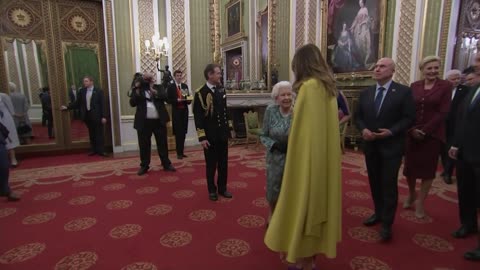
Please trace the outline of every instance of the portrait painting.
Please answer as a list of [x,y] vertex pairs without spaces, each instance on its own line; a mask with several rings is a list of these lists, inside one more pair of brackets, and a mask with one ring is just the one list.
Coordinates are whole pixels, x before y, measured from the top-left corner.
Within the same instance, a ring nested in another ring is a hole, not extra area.
[[239,35],[241,35],[242,31],[242,11],[241,0],[231,0],[226,6],[226,11],[227,33],[227,38],[230,38]]
[[463,7],[462,9],[463,11],[461,15],[461,18],[463,22],[463,29],[464,31],[475,32],[479,32],[480,30],[480,0],[469,0],[462,2]]
[[324,33],[322,50],[328,62],[335,74],[349,73],[347,74],[355,73],[367,75],[371,74],[377,60],[383,56],[384,32],[385,24],[386,0],[329,0],[323,2]]

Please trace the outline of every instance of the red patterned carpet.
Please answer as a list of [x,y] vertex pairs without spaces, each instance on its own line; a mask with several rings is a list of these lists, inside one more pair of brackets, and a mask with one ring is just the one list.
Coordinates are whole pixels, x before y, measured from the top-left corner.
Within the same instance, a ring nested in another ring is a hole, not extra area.
[[[178,169],[177,174],[162,171],[157,157],[148,176],[137,177],[138,157],[107,159],[98,158],[90,159],[83,154],[57,157],[58,164],[53,163],[54,158],[23,160],[22,166],[12,172],[12,186],[24,196],[20,203],[0,202],[0,269],[123,269],[204,270],[209,269],[234,270],[287,269],[279,262],[278,255],[269,251],[263,243],[267,205],[264,196],[264,163],[263,152],[236,147],[230,150],[229,188],[234,194],[233,200],[208,201],[205,183],[203,153],[195,150],[188,152],[189,158],[173,163]],[[318,258],[317,269],[380,270],[394,269],[469,270],[480,269],[480,264],[464,261],[462,257],[463,252],[475,246],[475,237],[457,241],[448,234],[458,226],[455,188],[436,181],[427,205],[430,216],[424,220],[417,220],[411,211],[399,209],[394,230],[394,240],[389,244],[379,244],[376,229],[361,226],[362,219],[370,214],[372,206],[362,156],[356,152],[344,155],[343,240],[338,249],[338,257],[333,260]],[[407,187],[402,179],[400,190],[404,195]]]
[[[41,123],[32,123],[32,132],[33,138],[31,144],[37,144],[54,143],[56,138],[48,138],[48,129],[46,126],[42,126]],[[88,140],[89,135],[88,134],[88,130],[83,121],[79,120],[72,120],[71,125],[71,137],[73,141],[84,140]]]

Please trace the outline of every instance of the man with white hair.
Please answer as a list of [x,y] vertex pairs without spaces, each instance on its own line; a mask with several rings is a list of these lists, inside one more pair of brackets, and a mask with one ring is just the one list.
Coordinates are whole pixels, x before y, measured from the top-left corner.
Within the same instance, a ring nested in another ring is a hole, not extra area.
[[441,156],[443,168],[444,170],[442,174],[443,179],[446,184],[452,184],[452,175],[455,165],[455,161],[448,157],[448,151],[451,145],[455,131],[456,120],[459,106],[468,92],[468,87],[461,84],[461,71],[454,69],[448,71],[445,75],[445,79],[449,81],[453,84],[452,95],[452,99],[449,113],[446,119],[446,142],[444,150]]

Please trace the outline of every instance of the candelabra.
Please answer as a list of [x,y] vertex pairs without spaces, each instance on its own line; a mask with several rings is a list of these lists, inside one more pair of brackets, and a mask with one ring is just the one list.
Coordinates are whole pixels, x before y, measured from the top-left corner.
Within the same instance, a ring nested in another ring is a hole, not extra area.
[[158,32],[153,35],[151,40],[145,40],[145,49],[146,47],[145,54],[148,56],[152,55],[155,60],[157,63],[157,67],[158,71],[162,71],[160,68],[160,61],[162,57],[164,57],[168,56],[168,51],[170,47],[167,37],[163,37],[161,40]]

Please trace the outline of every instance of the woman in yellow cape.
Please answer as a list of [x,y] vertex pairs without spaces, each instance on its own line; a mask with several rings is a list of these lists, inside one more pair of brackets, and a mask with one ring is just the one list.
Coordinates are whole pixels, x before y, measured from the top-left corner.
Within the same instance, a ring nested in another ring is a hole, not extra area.
[[336,245],[341,239],[341,156],[339,126],[335,82],[318,48],[311,43],[298,49],[292,62],[292,68],[296,78],[294,88],[298,93],[294,108],[292,125],[290,130],[287,155],[282,184],[277,206],[274,212],[265,236],[265,243],[272,250],[286,254],[286,259],[289,263],[301,265],[302,269],[312,269],[316,254],[323,254],[330,259],[336,257]]

